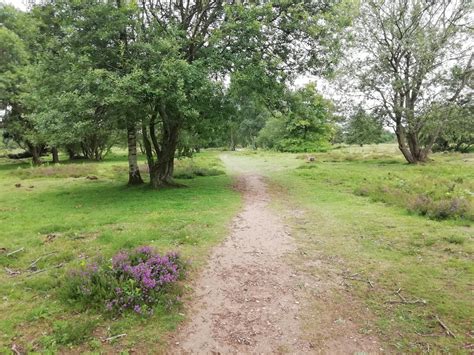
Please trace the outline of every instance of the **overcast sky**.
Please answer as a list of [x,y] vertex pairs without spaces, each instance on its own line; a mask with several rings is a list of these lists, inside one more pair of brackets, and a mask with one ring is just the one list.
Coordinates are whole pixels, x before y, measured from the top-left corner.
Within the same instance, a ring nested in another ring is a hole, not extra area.
[[9,4],[13,5],[18,8],[23,10],[26,9],[25,2],[27,1],[21,0],[0,0],[0,3],[3,4]]

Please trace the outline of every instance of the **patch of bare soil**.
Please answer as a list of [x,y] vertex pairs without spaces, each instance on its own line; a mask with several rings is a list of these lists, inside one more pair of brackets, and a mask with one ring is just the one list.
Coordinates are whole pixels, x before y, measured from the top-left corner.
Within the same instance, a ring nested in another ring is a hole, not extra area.
[[[195,285],[195,294],[189,310],[190,321],[177,330],[167,353],[195,354],[242,353],[331,353],[379,352],[379,347],[369,339],[359,333],[354,323],[349,321],[337,327],[337,334],[333,331],[328,331],[328,326],[334,326],[334,312],[326,309],[320,309],[321,314],[314,321],[314,329],[307,329],[307,322],[303,323],[301,318],[312,302],[312,291],[305,286],[314,284],[314,277],[294,268],[290,259],[296,255],[297,246],[288,229],[276,212],[269,208],[269,197],[266,184],[260,175],[244,175],[239,178],[237,188],[244,194],[245,206],[242,212],[234,219],[231,234],[221,245],[215,248],[205,269]],[[321,341],[315,341],[313,336],[308,337],[308,332],[318,336]],[[339,306],[344,309],[345,300],[341,298]],[[332,302],[328,304],[333,308],[338,306]],[[332,334],[328,339],[322,334]]]

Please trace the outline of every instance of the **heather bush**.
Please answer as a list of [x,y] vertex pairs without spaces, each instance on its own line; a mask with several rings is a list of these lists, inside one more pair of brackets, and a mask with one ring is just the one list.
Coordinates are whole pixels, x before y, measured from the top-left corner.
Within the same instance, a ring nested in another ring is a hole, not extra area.
[[95,262],[83,265],[78,269],[70,271],[65,280],[63,290],[63,295],[69,302],[89,307],[99,308],[115,314],[119,314],[128,311],[132,311],[139,314],[151,314],[154,306],[160,303],[169,306],[179,301],[179,288],[176,283],[185,276],[185,264],[177,253],[171,252],[162,256],[156,253],[151,247],[143,246],[131,251],[121,251],[109,260],[101,259]]

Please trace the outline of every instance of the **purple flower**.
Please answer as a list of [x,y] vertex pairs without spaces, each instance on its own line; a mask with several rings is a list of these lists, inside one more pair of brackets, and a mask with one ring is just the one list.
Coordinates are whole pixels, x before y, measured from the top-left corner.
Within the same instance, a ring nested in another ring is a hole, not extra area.
[[148,246],[140,246],[135,249],[135,252],[138,253],[147,255],[151,255],[153,254],[153,250],[152,247]]
[[113,269],[118,270],[122,270],[127,266],[129,265],[129,255],[126,253],[122,251],[121,251],[115,255],[112,259],[112,265]]
[[120,251],[105,265],[103,260],[98,263],[92,263],[70,273],[71,278],[78,280],[75,287],[76,294],[85,300],[92,300],[104,294],[108,295],[103,304],[106,310],[121,313],[131,309],[138,314],[152,314],[152,307],[166,290],[167,285],[174,283],[178,280],[186,264],[181,261],[178,253],[172,252],[162,256],[154,252],[150,246],[141,246],[130,252]]

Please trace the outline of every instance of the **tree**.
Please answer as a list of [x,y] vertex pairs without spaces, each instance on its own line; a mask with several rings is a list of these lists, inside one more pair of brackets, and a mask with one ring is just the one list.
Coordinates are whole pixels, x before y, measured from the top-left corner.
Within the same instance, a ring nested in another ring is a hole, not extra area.
[[469,97],[468,101],[451,105],[452,106],[435,107],[428,113],[432,115],[436,116],[449,114],[449,118],[439,135],[433,147],[433,151],[455,151],[465,153],[469,152],[474,146],[474,107],[472,97]]
[[147,58],[154,58],[141,65],[149,78],[146,105],[151,110],[143,122],[142,130],[152,186],[157,187],[173,184],[172,179],[175,153],[182,130],[195,131],[194,127],[212,114],[206,104],[213,101],[221,102],[223,77],[250,65],[262,65],[265,69],[265,75],[283,83],[290,74],[310,65],[319,70],[333,59],[331,51],[324,52],[325,45],[335,45],[328,40],[331,33],[317,21],[331,12],[336,1],[327,1],[315,4],[303,1],[271,1],[263,3],[231,3],[221,0],[202,1],[158,0],[146,0],[139,3],[142,21],[141,41],[147,45],[142,48]]
[[[350,70],[355,76],[361,88],[373,102],[377,102],[380,110],[394,128],[400,150],[409,163],[425,162],[433,145],[448,117],[443,117],[435,121],[427,119],[426,111],[434,103],[441,105],[453,102],[465,90],[465,85],[472,73],[473,47],[466,34],[469,21],[472,16],[472,5],[469,0],[441,1],[409,0],[364,0],[361,4],[359,17],[354,28],[355,32],[357,54],[351,54],[352,65]],[[455,86],[447,84],[452,70],[459,70],[458,80]]]
[[21,147],[28,151],[32,155],[33,164],[39,164],[41,155],[45,152],[45,146],[43,138],[37,131],[29,116],[31,109],[31,103],[23,96],[28,89],[31,66],[34,62],[39,47],[35,40],[38,29],[38,23],[27,14],[21,12],[10,6],[0,5],[0,40],[0,110],[4,111],[3,123],[4,129],[4,138],[13,140]]
[[101,2],[84,2],[76,3],[58,0],[53,2],[35,6],[32,11],[36,17],[41,18],[43,23],[42,32],[47,44],[37,66],[37,75],[33,76],[35,87],[29,94],[37,99],[34,112],[35,123],[53,146],[64,146],[71,152],[71,147],[78,146],[85,157],[99,161],[121,137],[120,131],[127,129],[129,168],[129,184],[143,184],[138,167],[136,148],[136,128],[141,110],[135,110],[136,101],[127,91],[133,83],[133,55],[129,48],[136,22],[137,8],[132,3],[119,1]]
[[331,103],[318,94],[314,85],[310,84],[305,87],[295,91],[290,91],[286,93],[285,101],[281,111],[273,111],[273,117],[267,121],[265,127],[261,130],[258,141],[261,146],[282,151],[296,152],[315,151],[326,148],[328,144],[332,130],[331,124],[333,108]]
[[359,107],[356,113],[351,117],[350,117],[346,126],[345,138],[345,142],[349,144],[357,144],[361,145],[366,144],[381,143],[385,140],[383,124],[381,120],[367,113],[363,108]]

